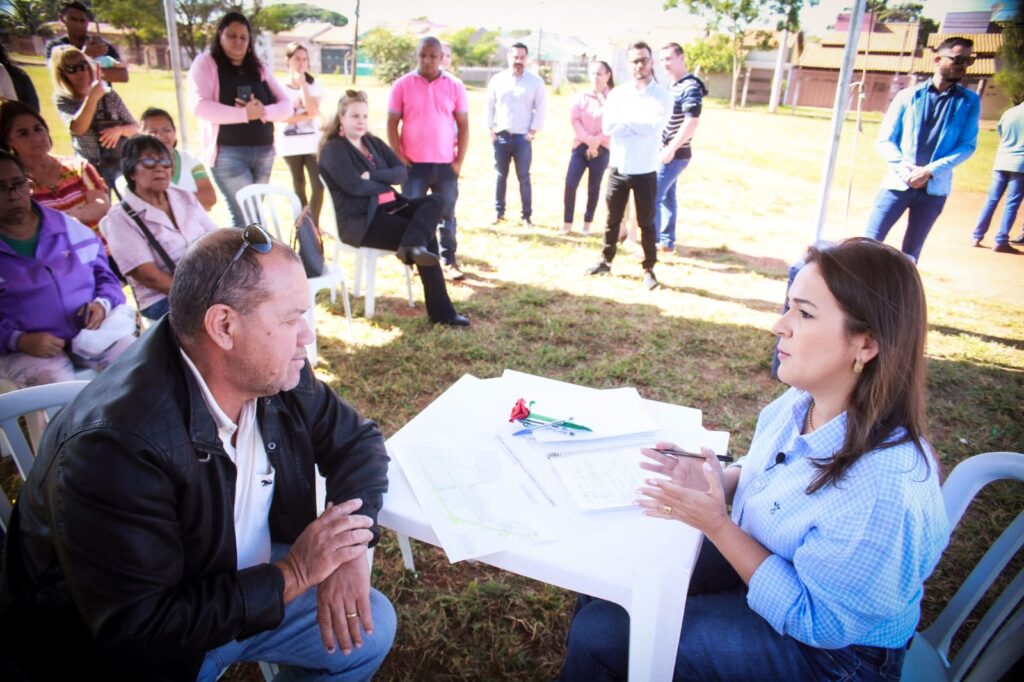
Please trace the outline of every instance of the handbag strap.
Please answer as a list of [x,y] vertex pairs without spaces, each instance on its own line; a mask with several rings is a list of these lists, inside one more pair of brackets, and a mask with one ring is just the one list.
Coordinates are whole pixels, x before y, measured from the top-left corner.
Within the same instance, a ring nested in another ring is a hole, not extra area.
[[170,274],[175,273],[175,265],[173,261],[162,246],[156,239],[148,227],[141,219],[138,214],[126,201],[122,201],[121,206],[124,211],[133,219],[143,233],[150,245],[163,261]]

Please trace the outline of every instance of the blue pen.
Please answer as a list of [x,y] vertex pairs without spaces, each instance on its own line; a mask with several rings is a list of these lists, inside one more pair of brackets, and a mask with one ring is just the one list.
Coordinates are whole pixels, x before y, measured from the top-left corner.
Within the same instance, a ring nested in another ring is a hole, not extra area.
[[[524,428],[517,431],[512,434],[514,436],[526,435],[538,431],[550,428],[554,428],[571,421],[572,417],[545,423],[538,426]],[[574,436],[575,434],[572,430],[563,428],[562,431]]]

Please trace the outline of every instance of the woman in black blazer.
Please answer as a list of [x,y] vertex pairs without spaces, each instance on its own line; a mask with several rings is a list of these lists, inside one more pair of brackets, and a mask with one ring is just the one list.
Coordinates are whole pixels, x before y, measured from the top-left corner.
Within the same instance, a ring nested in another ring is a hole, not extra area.
[[320,172],[333,200],[340,239],[347,244],[395,251],[398,258],[407,264],[416,264],[422,281],[428,317],[435,323],[457,326],[468,326],[470,320],[456,311],[448,295],[437,253],[436,229],[444,208],[444,199],[436,194],[414,199],[397,194],[392,187],[406,181],[408,170],[387,144],[367,131],[368,105],[366,92],[349,90],[340,99],[336,117],[326,127],[319,160]]

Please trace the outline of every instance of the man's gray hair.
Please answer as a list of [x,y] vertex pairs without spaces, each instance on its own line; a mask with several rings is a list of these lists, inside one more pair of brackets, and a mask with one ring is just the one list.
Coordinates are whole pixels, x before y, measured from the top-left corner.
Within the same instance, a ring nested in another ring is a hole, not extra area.
[[[204,328],[206,312],[209,306],[218,303],[224,304],[244,315],[250,313],[271,295],[271,291],[262,280],[262,259],[278,254],[299,262],[297,254],[286,245],[274,239],[271,253],[263,255],[250,248],[246,248],[237,262],[231,265],[234,256],[243,243],[242,229],[225,228],[208,233],[192,244],[177,264],[169,295],[170,323],[178,338],[192,340],[199,338]],[[214,293],[213,288],[223,273],[224,276]]]

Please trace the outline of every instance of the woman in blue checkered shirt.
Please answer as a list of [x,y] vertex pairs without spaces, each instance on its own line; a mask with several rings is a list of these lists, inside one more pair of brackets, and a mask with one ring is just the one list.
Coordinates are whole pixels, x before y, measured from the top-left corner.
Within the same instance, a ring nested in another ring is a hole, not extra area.
[[[710,451],[705,459],[667,456],[645,449],[651,462],[643,467],[661,476],[649,479],[638,503],[651,516],[687,523],[707,536],[689,587],[675,670],[675,679],[764,680],[792,679],[899,680],[905,650],[918,624],[923,586],[948,542],[949,530],[940,492],[938,463],[924,438],[926,305],[921,281],[913,264],[895,249],[868,239],[850,239],[828,249],[811,249],[789,292],[789,308],[771,329],[778,338],[779,378],[791,387],[761,412],[748,454],[724,470]],[[569,635],[569,649],[562,680],[625,679],[628,665],[628,614],[616,604],[581,596]]]

